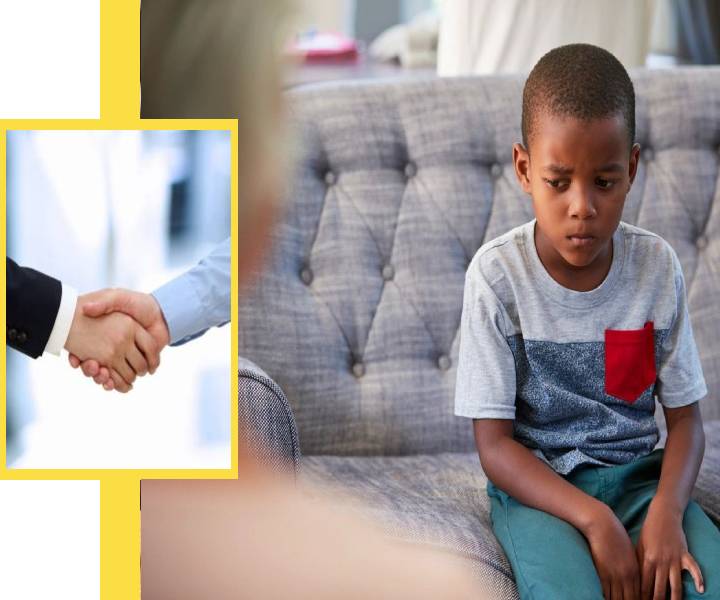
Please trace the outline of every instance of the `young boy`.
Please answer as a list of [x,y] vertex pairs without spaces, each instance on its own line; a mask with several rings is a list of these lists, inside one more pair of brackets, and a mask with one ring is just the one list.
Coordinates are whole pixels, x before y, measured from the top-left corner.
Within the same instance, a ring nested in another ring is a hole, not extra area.
[[[522,189],[532,197],[535,219],[482,246],[467,269],[456,393],[456,415],[473,418],[477,447],[488,482],[493,529],[511,563],[521,598],[548,599],[720,598],[720,532],[690,496],[704,452],[704,437],[698,403],[707,393],[687,311],[683,275],[675,251],[657,235],[620,221],[625,199],[636,173],[640,146],[635,143],[634,87],[619,61],[605,50],[581,43],[553,49],[539,61],[527,79],[523,95],[522,124],[523,144],[513,146],[514,167]],[[668,432],[665,450],[653,450],[659,438],[654,416],[656,394],[663,406]]]

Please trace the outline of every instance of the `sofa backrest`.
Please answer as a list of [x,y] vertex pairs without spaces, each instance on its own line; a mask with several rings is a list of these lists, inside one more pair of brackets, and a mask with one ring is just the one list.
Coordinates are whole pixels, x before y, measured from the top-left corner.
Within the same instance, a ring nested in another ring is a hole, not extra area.
[[[305,454],[407,454],[473,450],[471,423],[452,414],[465,269],[481,244],[534,217],[529,198],[520,191],[511,165],[511,144],[520,139],[522,76],[326,84],[289,91],[288,98],[298,133],[299,160],[268,264],[239,302],[239,354],[256,362],[281,385],[295,411],[302,449]],[[710,394],[703,404],[705,418],[720,417],[720,207],[718,177],[720,154],[720,68],[634,72],[637,100],[637,140],[643,147],[639,172],[625,206],[623,219],[660,234],[675,248],[685,271],[692,322]]]

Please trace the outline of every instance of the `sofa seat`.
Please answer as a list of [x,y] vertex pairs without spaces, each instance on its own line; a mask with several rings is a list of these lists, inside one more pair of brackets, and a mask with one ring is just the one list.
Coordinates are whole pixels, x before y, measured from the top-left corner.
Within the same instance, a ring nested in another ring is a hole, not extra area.
[[[445,454],[386,457],[304,456],[301,465],[301,479],[340,489],[359,499],[365,513],[381,521],[389,535],[402,540],[425,542],[469,560],[475,573],[495,598],[517,598],[511,568],[492,532],[489,513],[489,500],[485,492],[486,480],[475,453],[443,453]],[[705,424],[706,453],[693,496],[716,523],[720,523],[720,496],[716,493],[720,486],[720,419]]]
[[485,492],[486,478],[482,472],[477,453],[445,453],[445,454],[384,457],[303,456],[301,467],[301,480],[309,480],[340,490],[358,498],[366,515],[382,522],[389,536],[405,541],[431,543],[440,550],[452,553],[470,562],[473,572],[493,599],[517,599],[511,568],[492,532],[489,514],[489,500]]

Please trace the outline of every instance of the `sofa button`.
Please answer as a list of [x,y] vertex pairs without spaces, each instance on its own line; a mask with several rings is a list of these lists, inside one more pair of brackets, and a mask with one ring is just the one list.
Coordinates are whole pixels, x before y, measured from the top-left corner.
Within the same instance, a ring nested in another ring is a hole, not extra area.
[[324,179],[326,184],[326,185],[331,186],[335,184],[337,180],[337,178],[334,172],[330,171],[328,171],[325,175]]
[[706,248],[708,244],[708,240],[706,236],[704,235],[700,235],[696,241],[696,245],[699,250],[702,250]]
[[394,268],[392,264],[387,264],[383,267],[382,272],[382,276],[385,281],[389,281],[393,279],[395,274]]
[[405,167],[405,175],[407,178],[411,178],[415,176],[417,172],[417,169],[414,163],[410,162]]
[[17,336],[17,341],[19,344],[23,344],[27,342],[27,334],[24,332],[19,332]]
[[643,158],[647,161],[652,161],[654,158],[654,152],[652,148],[648,147],[642,150]]
[[356,378],[361,378],[365,373],[365,364],[359,361],[355,362],[352,366],[352,370],[353,374]]
[[302,268],[300,272],[300,277],[304,284],[309,285],[313,282],[313,273],[310,268],[306,266],[306,267]]
[[503,170],[502,165],[498,164],[500,163],[496,163],[491,166],[491,173],[494,178],[499,178],[502,174]]
[[438,368],[444,371],[445,371],[449,370],[451,365],[451,361],[449,357],[448,356],[443,354],[438,359]]
[[10,341],[15,341],[17,337],[17,330],[13,328],[12,328],[7,331],[7,339]]

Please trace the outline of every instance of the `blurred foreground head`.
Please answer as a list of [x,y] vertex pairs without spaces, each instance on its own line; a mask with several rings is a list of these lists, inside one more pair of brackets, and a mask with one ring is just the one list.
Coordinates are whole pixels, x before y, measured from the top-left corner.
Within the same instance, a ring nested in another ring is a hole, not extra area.
[[141,118],[225,118],[238,120],[238,268],[241,281],[263,253],[278,200],[281,194],[286,165],[282,100],[282,49],[289,36],[290,0],[141,0]]
[[269,478],[245,468],[239,480],[146,480],[142,482],[142,515],[141,520],[142,564],[142,600],[195,600],[200,598],[219,600],[359,600],[379,598],[397,600],[464,600],[490,598],[462,558],[436,549],[388,539],[377,524],[360,514],[360,506],[322,491],[298,488],[286,480]]

